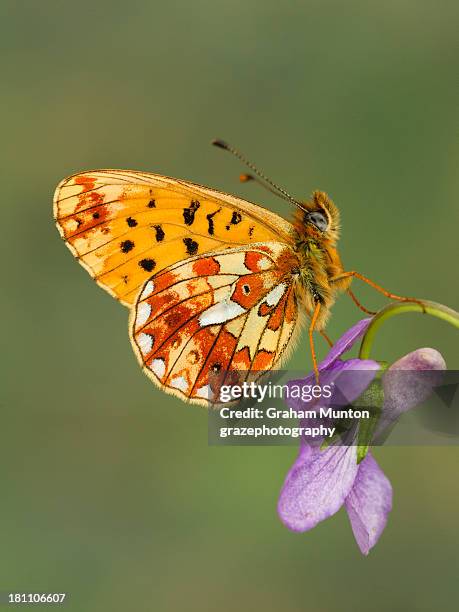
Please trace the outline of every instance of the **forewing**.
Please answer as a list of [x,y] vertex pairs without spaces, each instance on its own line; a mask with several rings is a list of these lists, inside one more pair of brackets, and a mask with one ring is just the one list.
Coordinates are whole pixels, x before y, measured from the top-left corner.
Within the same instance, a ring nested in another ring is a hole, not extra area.
[[146,374],[161,388],[183,399],[206,405],[219,400],[216,380],[234,382],[233,373],[239,382],[247,379],[251,374],[266,371],[277,365],[292,343],[298,328],[298,315],[293,274],[298,264],[294,251],[280,243],[269,243],[230,249],[192,258],[170,267],[155,275],[146,282],[131,313],[130,334],[135,353]]
[[220,192],[191,183],[153,174],[131,171],[99,170],[75,175],[64,180],[57,187],[54,198],[54,212],[58,229],[73,254],[102,287],[127,306],[134,302],[140,288],[150,276],[179,261],[203,253],[241,244],[250,244],[281,239],[290,245],[295,239],[295,231],[292,225],[277,215],[259,206]]

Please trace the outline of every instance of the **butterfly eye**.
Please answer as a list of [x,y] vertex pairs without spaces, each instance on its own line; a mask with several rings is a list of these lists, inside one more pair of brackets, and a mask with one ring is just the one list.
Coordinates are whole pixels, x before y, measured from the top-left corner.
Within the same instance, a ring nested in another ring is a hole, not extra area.
[[328,221],[326,217],[323,213],[318,211],[307,213],[306,217],[307,221],[311,223],[318,229],[321,231],[326,231],[328,227]]

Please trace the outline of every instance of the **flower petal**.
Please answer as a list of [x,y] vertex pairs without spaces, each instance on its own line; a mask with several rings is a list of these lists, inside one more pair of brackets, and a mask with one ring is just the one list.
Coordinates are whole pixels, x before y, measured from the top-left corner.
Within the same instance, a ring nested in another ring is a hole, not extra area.
[[[368,386],[374,378],[380,366],[376,361],[370,360],[350,359],[346,361],[336,360],[325,370],[321,371],[320,380],[320,386],[331,385],[333,389],[332,395],[328,400],[324,402],[324,398],[312,399],[306,403],[301,398],[293,397],[286,398],[286,403],[294,410],[313,409],[318,403],[322,406],[328,405],[339,406],[347,405],[357,399]],[[292,380],[287,383],[288,387],[297,386],[316,385],[314,372],[304,378]]]
[[392,486],[372,455],[369,452],[361,463],[351,491],[345,501],[345,505],[356,541],[362,553],[367,555],[372,547],[376,544],[386,525],[389,512],[392,508]]
[[[317,417],[301,418],[300,423],[303,428],[322,426],[328,427],[333,425],[333,420],[320,416],[321,408],[332,407],[336,409],[350,404],[356,400],[371,383],[380,367],[377,362],[370,360],[351,359],[346,361],[336,360],[328,369],[321,372],[320,383],[322,387],[330,385],[332,392],[330,398],[313,398],[306,402],[298,397],[288,397],[285,401],[290,408],[297,412],[306,410],[311,414],[314,410]],[[287,384],[291,391],[294,386],[299,387],[316,384],[313,373],[304,378],[290,381]],[[311,444],[320,446],[323,438],[308,436],[304,434],[301,439],[302,444]],[[352,441],[348,440],[347,445],[352,444]]]
[[345,406],[355,401],[361,395],[374,379],[381,366],[378,362],[371,360],[350,359],[340,363],[344,364],[341,369],[334,378],[334,390],[329,402],[333,407]]
[[433,348],[422,348],[408,354],[392,364],[384,374],[382,380],[385,399],[382,416],[376,431],[377,437],[390,426],[405,412],[425,401],[431,394],[435,386],[440,385],[443,377],[443,372],[446,368],[446,364],[441,354]]
[[[328,369],[321,372],[320,375],[320,382],[321,386],[332,384],[341,371],[343,370],[344,362],[340,360],[337,360],[331,364]],[[303,378],[291,380],[287,382],[287,386],[291,387],[296,386],[316,385],[316,381],[314,372],[311,372]],[[291,399],[290,394],[286,402],[291,408],[295,409],[304,410],[306,403],[299,398],[293,397]],[[307,401],[308,408],[313,406],[318,403],[321,399],[312,398],[308,403]]]
[[343,354],[352,348],[352,347],[359,338],[363,336],[371,322],[373,318],[369,318],[365,319],[362,319],[346,331],[333,346],[323,361],[318,366],[319,371],[322,369],[326,369]]
[[331,446],[324,450],[307,445],[301,447],[299,455],[289,472],[282,488],[278,504],[278,513],[283,523],[290,529],[294,531],[306,531],[314,527],[321,521],[337,512],[350,492],[359,468],[356,461],[356,446]]

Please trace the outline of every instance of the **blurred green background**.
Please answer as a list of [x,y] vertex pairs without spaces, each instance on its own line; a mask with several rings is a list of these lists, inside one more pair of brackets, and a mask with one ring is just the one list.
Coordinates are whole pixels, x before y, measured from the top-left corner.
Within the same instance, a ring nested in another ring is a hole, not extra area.
[[[276,517],[278,491],[297,451],[293,448],[208,448],[206,412],[161,394],[139,371],[127,335],[127,311],[96,285],[63,245],[53,224],[51,203],[54,186],[69,173],[100,167],[136,168],[188,179],[248,197],[287,215],[286,206],[254,185],[238,184],[239,163],[208,145],[216,135],[236,145],[294,195],[305,198],[315,187],[327,190],[342,210],[343,225],[341,252],[347,268],[359,270],[395,292],[433,299],[457,308],[458,150],[457,130],[458,2],[421,0],[355,1],[180,1],[80,2],[2,0],[0,7],[2,222],[2,302],[0,509],[0,590],[68,592],[68,611],[247,610],[281,611],[456,610],[458,606],[458,448],[378,448],[375,454],[394,486],[394,508],[385,534],[367,559],[359,554],[344,510],[306,534],[291,534]],[[422,345],[442,350],[450,368],[459,368],[458,334],[444,323],[414,314],[390,321],[378,340],[375,357],[390,360]],[[336,304],[328,332],[334,339],[361,316],[345,296]],[[310,370],[306,338],[290,363],[292,368]],[[378,295],[356,284],[356,292],[370,307],[385,303]]]

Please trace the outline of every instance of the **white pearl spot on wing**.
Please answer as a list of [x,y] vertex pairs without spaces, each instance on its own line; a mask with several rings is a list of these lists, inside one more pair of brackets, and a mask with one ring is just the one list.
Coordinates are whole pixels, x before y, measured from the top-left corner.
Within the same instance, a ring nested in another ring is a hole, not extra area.
[[140,300],[142,300],[148,297],[154,290],[154,285],[153,281],[149,280],[146,284],[140,296]]
[[80,225],[75,219],[71,219],[67,222],[66,227],[67,231],[74,232],[76,232],[78,229]]
[[261,270],[266,270],[270,268],[272,264],[271,260],[265,257],[262,257],[258,262],[258,268]]
[[186,392],[189,386],[187,381],[186,380],[183,376],[179,376],[177,377],[172,379],[170,383],[170,386],[178,389],[184,392]]
[[153,345],[153,339],[151,335],[143,333],[141,333],[137,338],[137,343],[141,352],[144,356],[148,354],[151,350]]
[[137,328],[138,327],[142,326],[148,319],[151,313],[151,305],[145,302],[143,302],[138,305],[137,311],[136,324]]
[[164,359],[158,358],[154,358],[156,359],[153,359],[150,365],[150,369],[154,372],[159,379],[162,379],[165,373],[166,367]]
[[268,293],[265,299],[266,303],[270,306],[274,306],[277,305],[284,294],[286,287],[286,283],[281,283],[275,287]]
[[201,387],[196,390],[196,396],[199,397],[210,400],[213,396],[213,391],[209,384]]
[[247,311],[238,304],[227,298],[203,311],[199,318],[199,324],[202,326],[213,325],[223,323],[232,319]]

